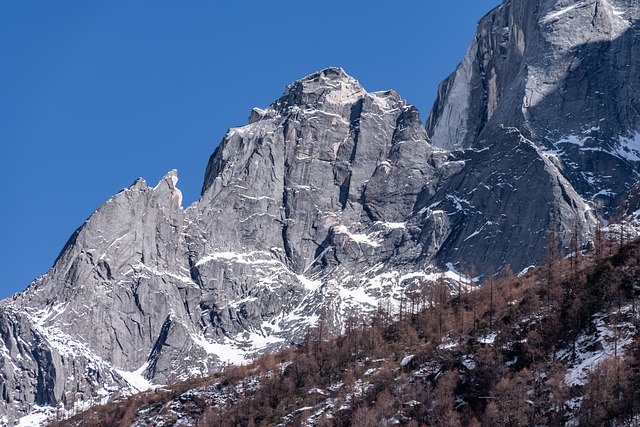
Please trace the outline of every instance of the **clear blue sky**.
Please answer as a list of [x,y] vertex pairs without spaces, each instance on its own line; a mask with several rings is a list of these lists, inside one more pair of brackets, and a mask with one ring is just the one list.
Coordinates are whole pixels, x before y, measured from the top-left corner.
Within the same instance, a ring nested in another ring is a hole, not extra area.
[[327,66],[341,66],[369,91],[393,89],[419,108],[424,122],[435,97],[438,83],[456,68],[472,38],[478,20],[500,0],[459,0],[451,2],[411,0],[401,2],[332,0],[317,2],[295,1],[104,1],[0,1],[0,137],[4,185],[0,213],[2,236],[0,247],[0,299],[25,288],[34,278],[47,272],[70,234],[103,202],[142,175],[153,186],[169,169],[178,169],[185,207],[198,197],[207,160],[229,127],[245,124],[252,106],[266,107],[280,95],[289,83]]

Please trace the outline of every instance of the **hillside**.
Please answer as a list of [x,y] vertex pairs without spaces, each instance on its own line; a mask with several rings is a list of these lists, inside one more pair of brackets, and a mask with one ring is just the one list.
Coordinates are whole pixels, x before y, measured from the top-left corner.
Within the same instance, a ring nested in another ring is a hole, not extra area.
[[399,311],[389,313],[382,304],[372,319],[350,318],[344,335],[332,336],[322,323],[308,331],[303,341],[274,355],[270,353],[246,365],[231,367],[213,376],[177,384],[89,410],[66,421],[54,422],[50,426],[153,425],[247,426],[252,425],[359,426],[438,426],[475,425],[542,426],[575,425],[585,426],[632,425],[640,421],[640,306],[640,240],[618,245],[604,238],[593,253],[565,257],[551,253],[544,265],[520,277],[504,273],[472,291],[453,296],[442,281],[416,284]]

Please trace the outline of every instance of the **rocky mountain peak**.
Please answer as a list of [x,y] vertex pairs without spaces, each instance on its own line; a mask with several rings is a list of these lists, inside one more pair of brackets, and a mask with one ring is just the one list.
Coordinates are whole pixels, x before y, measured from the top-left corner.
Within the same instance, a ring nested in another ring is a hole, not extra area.
[[514,128],[547,153],[558,159],[561,170],[581,196],[605,213],[618,203],[617,198],[630,190],[640,171],[640,73],[636,66],[640,44],[638,21],[640,14],[640,5],[635,0],[548,0],[536,2],[521,0],[510,0],[495,9],[479,22],[477,34],[463,60],[452,75],[441,84],[438,97],[427,121],[427,132],[435,145],[449,149],[480,148],[503,140],[503,129]]
[[297,107],[304,108],[312,106],[323,106],[330,109],[334,106],[350,105],[362,98],[366,92],[359,82],[347,74],[342,68],[331,67],[309,75],[295,82],[287,87],[282,97],[277,100],[271,107],[277,111],[284,112],[293,107]]
[[149,187],[148,186],[145,179],[141,177],[135,180],[128,188],[132,190],[145,190]]

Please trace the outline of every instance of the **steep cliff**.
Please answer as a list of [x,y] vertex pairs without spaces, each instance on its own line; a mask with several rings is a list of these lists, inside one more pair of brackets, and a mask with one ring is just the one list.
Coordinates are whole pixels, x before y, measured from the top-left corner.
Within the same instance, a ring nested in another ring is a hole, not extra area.
[[581,196],[594,203],[603,214],[610,213],[637,178],[640,165],[640,74],[637,65],[640,53],[639,26],[640,8],[634,0],[544,0],[538,1],[508,0],[488,14],[480,21],[477,34],[464,59],[453,74],[441,84],[434,107],[427,121],[427,131],[436,146],[450,149],[474,147],[481,148],[489,144],[501,144],[503,127],[516,128],[554,161]]

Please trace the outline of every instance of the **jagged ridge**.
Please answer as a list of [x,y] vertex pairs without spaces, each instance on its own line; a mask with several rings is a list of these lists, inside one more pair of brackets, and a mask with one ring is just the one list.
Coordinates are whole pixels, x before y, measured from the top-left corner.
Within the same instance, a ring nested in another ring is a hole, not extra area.
[[[278,348],[295,342],[321,318],[332,331],[341,331],[347,315],[374,310],[382,299],[395,305],[411,287],[437,277],[433,264],[486,274],[509,264],[517,271],[542,259],[549,229],[567,249],[572,241],[589,243],[596,223],[593,209],[580,196],[588,197],[565,158],[549,152],[549,140],[538,137],[542,116],[535,120],[526,108],[521,115],[508,113],[535,79],[522,80],[520,65],[537,44],[552,43],[543,38],[551,23],[596,4],[599,10],[622,11],[602,0],[570,8],[548,1],[537,6],[516,0],[505,3],[482,20],[478,35],[457,73],[445,83],[426,127],[438,146],[466,148],[450,152],[432,145],[416,110],[392,91],[368,93],[341,69],[331,68],[309,75],[289,86],[282,97],[264,110],[254,109],[246,126],[231,128],[208,162],[200,200],[183,210],[175,172],[170,173],[153,189],[140,180],[102,205],[72,237],[49,273],[34,282],[18,299],[1,302],[3,404],[9,419],[34,405],[57,405],[69,399],[109,398],[118,388],[127,393],[175,378],[203,375],[230,361],[241,361],[266,348]],[[616,44],[634,29],[637,10],[630,3],[625,13],[632,24],[620,34],[610,27],[599,40]],[[612,178],[608,182],[593,180],[593,191],[624,193],[629,181]],[[587,177],[600,172],[597,161],[584,171]],[[628,134],[634,130],[631,119],[619,122]],[[635,53],[634,40],[620,45]],[[452,122],[456,132],[441,133]]]

